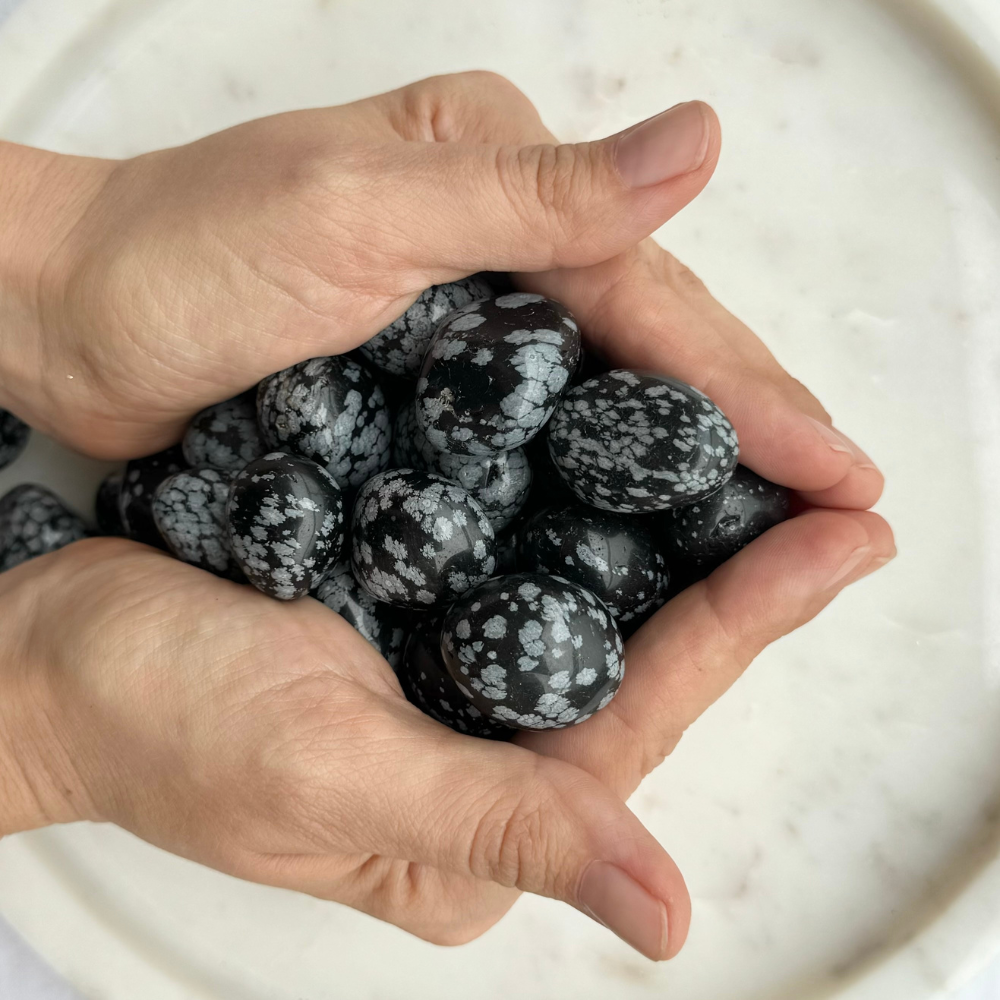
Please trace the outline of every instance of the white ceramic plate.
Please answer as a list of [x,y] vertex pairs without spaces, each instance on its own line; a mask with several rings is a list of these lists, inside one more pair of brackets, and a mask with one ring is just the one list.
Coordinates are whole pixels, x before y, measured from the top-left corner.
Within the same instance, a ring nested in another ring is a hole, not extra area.
[[[888,474],[882,510],[896,528],[901,556],[889,569],[855,587],[813,624],[769,650],[634,796],[633,807],[683,866],[695,901],[691,938],[677,961],[654,967],[568,907],[529,897],[483,939],[461,949],[438,949],[342,907],[234,880],[159,852],[114,828],[79,826],[8,838],[0,846],[0,911],[85,994],[110,1000],[397,998],[670,997],[674,1000],[801,1000],[816,997],[916,1000],[940,994],[975,971],[1000,943],[1000,656],[996,642],[1000,599],[1000,393],[1000,11],[995,0],[943,5],[867,0],[710,0],[512,0],[508,2],[365,0],[31,0],[0,33],[0,133],[71,152],[118,156],[179,142],[250,117],[304,105],[341,102],[436,72],[487,66],[511,76],[536,101],[550,125],[568,140],[607,134],[684,98],[706,97],[720,112],[726,136],[722,165],[706,194],[659,233],[825,402],[845,430],[867,446]],[[103,469],[38,440],[0,484],[41,477],[84,506]]]

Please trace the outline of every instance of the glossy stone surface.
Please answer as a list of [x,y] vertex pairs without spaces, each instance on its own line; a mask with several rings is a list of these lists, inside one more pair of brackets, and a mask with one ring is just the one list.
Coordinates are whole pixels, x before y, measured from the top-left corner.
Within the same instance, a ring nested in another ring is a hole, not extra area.
[[739,456],[736,433],[720,409],[700,391],[677,380],[652,374],[618,369],[589,380],[571,389],[557,407],[547,431],[550,457],[574,494],[581,500],[603,509],[627,513],[667,509],[691,503],[719,488],[730,476]]
[[228,532],[226,508],[231,482],[237,473],[204,466],[177,473],[163,481],[155,492],[152,507],[154,521],[170,552],[179,559],[220,576],[240,582],[246,581],[233,552]]
[[45,487],[34,484],[22,484],[8,491],[0,500],[0,572],[11,569],[32,558],[52,552],[87,536],[85,524],[77,514],[67,508],[57,496]]
[[603,601],[617,621],[623,624],[632,622],[663,604],[667,595],[669,576],[660,545],[644,519],[610,512],[579,504],[546,508],[536,513],[519,532],[519,566],[523,571],[555,574],[583,586]]
[[119,510],[126,535],[137,541],[166,550],[166,545],[155,523],[152,512],[152,503],[156,489],[164,479],[184,469],[188,466],[178,445],[155,454],[130,461],[126,466],[119,498]]
[[24,449],[30,436],[30,427],[13,414],[8,411],[0,409],[0,469],[4,468],[13,462],[21,453]]
[[426,350],[440,321],[453,311],[474,301],[492,298],[495,294],[490,284],[481,275],[475,274],[454,282],[431,286],[423,292],[404,314],[361,346],[358,350],[372,366],[391,375],[414,379],[418,377]]
[[489,455],[517,448],[531,439],[544,425],[579,364],[581,345],[578,326],[563,306],[538,294],[512,293],[487,301],[471,303],[451,315],[439,328],[427,352],[416,388],[416,420],[436,450],[464,455]]
[[663,544],[670,557],[682,565],[687,576],[698,578],[706,575],[765,531],[789,517],[789,491],[761,477],[739,464],[729,481],[719,490],[696,503],[668,513],[661,521]]
[[122,536],[126,533],[122,520],[119,506],[120,496],[124,479],[124,470],[119,470],[108,474],[100,484],[94,502],[96,521],[99,533],[104,536]]
[[399,670],[407,635],[407,619],[405,613],[393,606],[374,599],[358,584],[353,574],[349,561],[345,559],[338,562],[312,595],[342,617],[376,648],[395,670]]
[[302,597],[319,584],[336,562],[342,549],[344,516],[342,492],[334,478],[321,466],[307,459],[275,451],[249,463],[232,481],[226,511],[233,554],[248,580],[261,591],[280,600],[292,600]]
[[374,598],[404,607],[425,609],[445,605],[494,573],[496,550],[494,532],[482,508],[466,491],[435,474],[414,470],[391,470],[370,479],[360,491],[354,507],[352,531],[352,568],[358,581]]
[[314,358],[291,367],[260,381],[257,402],[259,427],[268,446],[310,459],[325,467],[344,489],[359,487],[370,477],[388,466],[391,454],[391,415],[380,384],[369,368],[353,359],[341,356]]
[[446,669],[441,654],[441,618],[436,616],[427,616],[418,623],[408,639],[398,676],[401,687],[408,700],[432,718],[457,732],[488,739],[510,739],[514,732],[510,727],[491,722],[465,697]]
[[610,702],[624,677],[623,639],[607,607],[587,589],[558,577],[526,572],[487,580],[452,605],[444,619],[441,647],[446,668],[468,699],[489,719],[522,730],[558,728],[580,723]]
[[186,462],[191,466],[206,466],[237,472],[251,461],[262,456],[268,450],[259,433],[257,421],[256,389],[205,408],[193,418],[184,436],[182,449]]
[[500,531],[512,522],[527,503],[532,481],[532,468],[524,449],[520,448],[490,456],[466,456],[437,451],[429,442],[416,421],[415,407],[412,402],[400,409],[395,422],[393,441],[393,461],[397,467],[421,469],[439,474],[467,490],[482,506],[495,531]]

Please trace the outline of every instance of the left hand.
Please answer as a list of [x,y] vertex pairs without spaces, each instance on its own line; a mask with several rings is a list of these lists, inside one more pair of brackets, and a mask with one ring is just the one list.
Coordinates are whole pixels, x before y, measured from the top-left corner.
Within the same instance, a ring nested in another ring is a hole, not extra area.
[[204,406],[247,389],[262,377],[306,358],[352,350],[400,314],[425,287],[482,269],[518,271],[520,284],[559,298],[576,314],[590,343],[617,365],[648,368],[689,381],[713,397],[738,429],[744,464],[821,505],[864,509],[876,502],[883,480],[866,455],[833,430],[822,406],[778,365],[762,343],[648,236],[701,191],[714,170],[720,147],[719,124],[707,104],[686,104],[604,141],[559,146],[523,93],[495,74],[474,72],[434,78],[345,106],[283,114],[244,124],[186,145],[114,163],[20,150],[37,182],[26,194],[30,233],[9,206],[8,241],[16,249],[21,303],[7,317],[0,405],[88,454],[117,459],[149,453],[178,440],[188,419]]

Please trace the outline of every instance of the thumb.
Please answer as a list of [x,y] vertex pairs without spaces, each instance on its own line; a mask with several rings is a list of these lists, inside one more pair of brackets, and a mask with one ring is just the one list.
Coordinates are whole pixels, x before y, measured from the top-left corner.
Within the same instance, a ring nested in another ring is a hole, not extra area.
[[400,182],[391,186],[403,217],[413,221],[415,197],[420,205],[421,240],[413,242],[413,264],[432,282],[477,270],[534,271],[592,265],[614,256],[643,240],[702,191],[717,163],[721,133],[713,110],[701,101],[676,106],[621,133],[599,141],[578,144],[478,145],[459,143],[408,143],[403,146]]
[[579,767],[511,745],[459,736],[401,704],[397,721],[400,752],[380,755],[378,785],[385,793],[373,796],[371,782],[361,781],[356,794],[340,795],[318,798],[337,811],[322,824],[337,851],[379,854],[563,900],[597,920],[651,960],[671,958],[684,943],[690,918],[690,899],[676,864],[619,797]]

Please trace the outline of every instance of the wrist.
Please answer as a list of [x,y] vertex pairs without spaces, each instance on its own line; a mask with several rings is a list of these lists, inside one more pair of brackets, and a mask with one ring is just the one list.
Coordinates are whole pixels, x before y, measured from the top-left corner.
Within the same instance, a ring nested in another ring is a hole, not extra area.
[[114,166],[113,162],[65,155],[0,141],[0,325],[4,331],[0,349],[0,407],[12,409],[30,421],[37,412],[44,412],[50,392],[53,362],[58,365],[59,350],[45,329],[45,315],[55,313],[64,295],[65,276],[58,249],[63,246]]
[[0,590],[0,616],[4,622],[4,634],[0,649],[0,836],[89,817],[91,811],[74,770],[71,753],[64,744],[55,699],[48,696],[45,664],[38,662],[32,637],[36,609],[43,604],[45,589],[30,578],[13,588],[5,584]]

